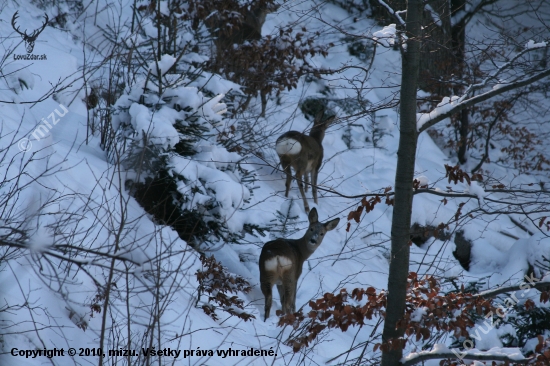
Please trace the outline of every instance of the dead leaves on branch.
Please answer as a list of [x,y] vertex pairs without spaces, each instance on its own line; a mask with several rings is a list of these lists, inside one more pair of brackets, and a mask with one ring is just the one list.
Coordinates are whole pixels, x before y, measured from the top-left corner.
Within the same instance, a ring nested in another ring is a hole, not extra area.
[[[208,303],[201,306],[202,310],[213,319],[218,320],[216,309],[220,307],[224,311],[245,321],[256,317],[244,311],[244,301],[237,296],[228,296],[227,293],[236,293],[240,292],[247,293],[252,289],[249,283],[244,278],[229,273],[213,256],[207,257],[201,253],[200,257],[204,270],[198,270],[196,274],[199,283],[198,292],[199,292],[198,299],[199,301],[202,293],[208,294]],[[216,303],[218,305],[211,304],[210,302]]]
[[[469,339],[469,331],[480,318],[491,319],[502,314],[502,305],[493,305],[493,298],[485,298],[476,294],[466,293],[463,284],[459,292],[442,293],[438,280],[430,275],[420,279],[416,273],[412,272],[408,276],[405,314],[395,326],[404,330],[406,336],[373,345],[373,351],[385,352],[394,349],[403,349],[409,340],[426,341],[436,333],[448,333],[457,338],[461,337]],[[387,302],[387,291],[377,292],[375,288],[369,287],[365,289],[357,288],[350,293],[344,288],[338,294],[326,293],[322,298],[308,302],[311,309],[306,315],[301,310],[293,314],[288,314],[280,318],[278,326],[290,326],[296,331],[285,343],[290,346],[297,352],[313,343],[323,331],[335,328],[345,331],[354,326],[362,327],[370,320],[380,317],[385,317]],[[536,366],[548,365],[550,358],[550,340],[538,335],[539,342],[528,364]],[[547,301],[550,296],[549,292],[542,292],[541,297]],[[536,306],[531,299],[525,303],[526,308]],[[454,361],[442,360],[442,364],[449,365]]]
[[[496,311],[491,299],[485,299],[469,293],[456,293],[442,294],[437,280],[432,276],[419,279],[416,273],[410,272],[408,279],[408,284],[406,300],[407,304],[404,316],[396,326],[405,329],[406,339],[396,340],[387,344],[379,344],[374,348],[384,351],[397,344],[402,348],[409,338],[413,338],[417,340],[429,338],[434,331],[442,331],[452,333],[456,336],[468,336],[468,327],[474,326],[476,316],[484,316],[492,311]],[[322,298],[310,302],[311,311],[305,315],[301,311],[281,317],[278,326],[291,325],[299,334],[286,342],[292,346],[295,352],[311,344],[324,329],[338,328],[342,331],[347,331],[350,326],[362,327],[367,321],[379,316],[386,317],[387,292],[383,291],[378,292],[372,287],[364,289],[356,288],[349,294],[346,289],[342,289],[339,294],[326,293]]]
[[294,34],[292,28],[280,29],[278,36],[267,36],[260,39],[229,47],[223,49],[219,58],[224,61],[222,65],[215,65],[213,69],[220,69],[224,75],[244,86],[248,91],[260,91],[265,94],[270,94],[273,90],[278,95],[281,91],[293,89],[297,87],[299,79],[303,76],[309,74],[320,77],[320,70],[308,62],[308,58],[317,55],[326,56],[331,45],[316,45],[315,40],[319,35],[302,33]]
[[352,211],[348,214],[348,221],[352,220],[352,219],[356,221],[358,223],[360,222],[360,218],[363,211],[364,209],[366,213],[367,213],[371,212],[374,208],[376,204],[381,202],[380,196],[376,196],[368,199],[365,197],[363,197],[360,203],[360,204],[356,210]]
[[460,181],[462,184],[465,180],[469,186],[472,181],[477,181],[482,182],[483,178],[481,174],[477,173],[473,173],[471,178],[469,174],[460,169],[459,165],[451,166],[445,164],[446,175],[444,176],[447,178],[449,183],[454,182],[455,185]]
[[[349,212],[347,220],[348,220],[346,230],[348,233],[351,225],[349,221],[354,220],[359,224],[362,212],[368,213],[374,210],[374,208],[377,204],[382,202],[380,195],[376,195],[376,196],[368,198],[364,196],[361,200],[359,205],[356,210]],[[385,203],[389,206],[393,206],[394,200],[390,195],[391,187],[386,187],[384,190],[385,199]]]
[[319,78],[324,71],[309,62],[309,58],[318,55],[326,57],[333,44],[321,44],[317,41],[321,32],[312,32],[303,27],[298,30],[291,27],[280,28],[277,34],[262,36],[261,29],[266,15],[276,9],[279,5],[273,0],[256,0],[245,3],[235,0],[191,0],[189,4],[188,17],[195,24],[205,23],[212,33],[216,47],[216,58],[210,62],[208,68],[227,77],[231,80],[244,86],[245,93],[260,92],[265,96],[274,91],[277,95],[282,91],[296,88],[301,77],[310,74]]
[[[301,310],[297,313],[285,315],[279,319],[278,326],[290,325],[295,329],[302,328],[298,336],[288,340],[287,345],[292,346],[295,353],[298,352],[301,348],[306,347],[326,328],[338,328],[344,332],[351,326],[363,326],[365,319],[373,319],[374,316],[385,316],[384,309],[386,305],[386,296],[385,292],[377,293],[373,286],[366,289],[354,289],[350,295],[346,289],[342,289],[339,294],[326,293],[322,298],[310,302],[311,311],[305,316]],[[364,301],[363,305],[359,306],[348,303],[349,298],[353,301]]]
[[[464,287],[457,293],[442,294],[438,281],[433,277],[429,276],[419,279],[416,273],[410,272],[408,280],[405,315],[395,326],[405,329],[405,337],[391,340],[385,343],[378,343],[373,346],[374,353],[379,350],[383,352],[393,349],[403,349],[410,339],[427,341],[436,332],[450,333],[457,337],[469,337],[468,330],[475,326],[477,320],[481,317],[490,317],[500,314],[498,308],[492,303],[492,299],[487,299],[474,294],[464,292]],[[278,326],[290,325],[295,329],[297,335],[290,338],[285,342],[296,352],[312,344],[322,331],[334,328],[346,331],[352,326],[362,327],[368,321],[380,316],[385,317],[387,302],[387,292],[383,291],[378,292],[372,287],[364,289],[356,288],[349,294],[346,289],[342,289],[339,294],[326,293],[322,298],[308,302],[311,309],[306,315],[301,311],[281,317]],[[539,335],[539,343],[535,349],[536,353],[529,364],[537,366],[547,365],[550,358],[550,342]],[[527,306],[535,306],[531,300]],[[450,365],[444,359],[443,363]]]

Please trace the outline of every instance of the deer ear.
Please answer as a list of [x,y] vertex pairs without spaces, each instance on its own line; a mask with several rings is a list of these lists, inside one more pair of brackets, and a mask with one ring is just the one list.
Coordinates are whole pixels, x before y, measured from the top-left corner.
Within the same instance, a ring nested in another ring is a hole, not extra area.
[[326,230],[329,231],[335,229],[338,224],[340,220],[340,218],[336,218],[336,219],[330,221],[325,224]]
[[312,208],[308,216],[308,219],[310,223],[313,223],[318,222],[318,214],[316,208],[314,208],[316,207]]

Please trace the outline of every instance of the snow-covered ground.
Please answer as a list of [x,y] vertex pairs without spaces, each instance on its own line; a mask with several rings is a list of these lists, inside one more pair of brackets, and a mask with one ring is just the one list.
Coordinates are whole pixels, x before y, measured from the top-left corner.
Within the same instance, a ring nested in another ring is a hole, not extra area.
[[[263,321],[263,297],[259,288],[258,258],[263,244],[283,234],[276,230],[264,236],[246,234],[240,243],[220,246],[211,253],[231,272],[247,279],[254,288],[249,294],[239,294],[255,319],[246,322],[219,311],[219,320],[213,320],[197,307],[197,281],[194,273],[202,267],[197,254],[171,228],[155,224],[125,189],[124,181],[132,174],[113,164],[101,146],[99,136],[87,134],[87,115],[81,68],[84,63],[100,59],[96,52],[83,46],[82,33],[94,47],[102,44],[94,32],[122,7],[121,16],[132,16],[128,4],[111,4],[113,9],[100,12],[95,27],[93,15],[85,19],[85,23],[66,26],[74,33],[48,27],[38,36],[33,53],[47,55],[47,61],[4,60],[0,82],[0,148],[3,155],[0,170],[6,184],[0,188],[3,194],[15,184],[21,189],[4,204],[0,224],[9,213],[29,235],[27,249],[1,251],[6,258],[0,258],[0,343],[3,365],[74,364],[97,364],[98,357],[88,350],[98,349],[103,314],[92,307],[103,302],[97,285],[110,281],[110,261],[91,263],[84,254],[76,257],[56,251],[57,257],[40,256],[65,240],[102,253],[117,244],[117,256],[137,265],[126,276],[124,260],[114,261],[116,282],[112,290],[117,303],[106,318],[108,330],[102,350],[122,348],[118,338],[131,338],[132,346],[141,356],[142,348],[170,349],[163,362],[194,365],[271,364],[281,365],[338,363],[362,353],[363,347],[337,358],[343,352],[371,338],[376,319],[363,328],[330,332],[311,352],[297,353],[282,343],[292,330],[277,327],[280,304],[276,290],[270,319]],[[329,128],[324,139],[324,162],[319,175],[319,205],[315,205],[308,191],[309,206],[316,206],[321,222],[340,217],[340,226],[328,233],[320,248],[306,262],[298,284],[296,304],[298,308],[327,292],[371,286],[381,291],[387,287],[392,207],[381,203],[347,230],[347,214],[358,206],[359,198],[345,198],[378,191],[394,185],[398,135],[396,108],[379,109],[374,115],[379,135],[373,144],[371,116],[348,120],[342,107],[335,107],[339,120]],[[275,139],[286,130],[306,131],[311,125],[296,106],[299,100],[330,90],[331,99],[351,98],[360,86],[372,105],[381,105],[395,97],[400,81],[400,53],[395,49],[378,46],[368,77],[353,67],[317,82],[301,81],[298,88],[283,93],[278,101],[270,100],[265,119],[259,119],[254,127],[268,137],[255,154],[246,155],[241,166],[255,173],[252,192],[219,168],[236,162],[241,156],[213,143],[202,142],[197,156],[187,161],[174,161],[174,168],[191,181],[202,179],[215,191],[230,229],[238,232],[246,222],[265,227],[281,227],[281,214],[289,217],[290,238],[302,237],[308,221],[295,181],[286,199],[283,173],[275,169],[279,161],[274,149]],[[464,237],[473,241],[470,271],[465,271],[453,256],[455,232],[449,240],[430,239],[420,247],[412,246],[410,271],[455,279],[457,283],[483,281],[482,290],[520,282],[529,266],[543,254],[550,255],[550,241],[543,234],[529,235],[503,216],[467,221],[463,227]],[[326,58],[314,57],[316,64],[333,70],[349,64],[367,67],[370,61],[351,57],[340,33],[327,31],[320,19],[349,31],[369,35],[383,28],[364,16],[358,19],[336,5],[327,2],[316,14],[308,13],[310,2],[283,5],[277,13],[269,14],[262,32],[266,35],[276,31],[277,25],[300,21],[310,30],[325,29],[324,41],[337,44]],[[415,170],[425,184],[446,190],[445,164],[456,165],[456,159],[448,157],[425,132],[420,135]],[[32,29],[39,26],[45,12],[32,5],[9,2],[2,5],[0,28],[4,50],[15,48],[17,54],[25,53],[21,38],[12,30],[11,15],[19,9],[18,23]],[[461,202],[467,201],[464,210],[477,205],[476,199],[450,200],[445,206],[439,196],[418,194],[414,197],[413,222],[433,226],[452,220]],[[139,335],[152,323],[153,291],[162,293],[161,339],[144,341]],[[505,183],[538,183],[539,176],[517,176],[515,172],[489,163],[487,167]],[[155,133],[165,137],[169,146],[177,136],[169,122],[171,116],[158,114]],[[65,355],[52,358],[13,356],[13,351],[64,348]],[[499,330],[487,334],[476,344],[480,351],[502,346]],[[137,130],[148,111],[135,103],[130,112]],[[474,184],[459,183],[452,189],[481,195],[485,194]],[[153,270],[160,268],[171,273],[160,285]],[[222,99],[211,101],[212,116],[224,108]],[[214,92],[223,94],[235,85],[218,82]],[[276,355],[240,354],[250,350],[273,350]],[[243,121],[219,117],[221,128]],[[422,349],[422,342],[410,342],[406,353]],[[58,223],[66,223],[67,232],[51,231]],[[375,337],[367,348],[368,354],[380,339]],[[259,104],[251,106],[251,117],[259,112]],[[527,295],[539,303],[536,290]],[[59,83],[65,90],[49,91]],[[39,141],[32,135],[40,125]],[[76,348],[76,355],[68,356],[69,348]],[[25,104],[47,95],[42,102]],[[52,19],[57,9],[47,9]]]

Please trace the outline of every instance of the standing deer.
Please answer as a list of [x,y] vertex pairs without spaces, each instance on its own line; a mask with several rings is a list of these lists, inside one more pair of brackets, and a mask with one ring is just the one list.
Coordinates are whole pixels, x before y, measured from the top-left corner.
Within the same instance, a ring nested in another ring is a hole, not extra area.
[[302,267],[305,260],[309,258],[320,245],[326,232],[334,229],[338,224],[340,219],[337,218],[326,223],[319,223],[316,208],[313,208],[309,214],[309,228],[303,237],[299,239],[277,239],[266,243],[262,249],[259,260],[260,279],[261,289],[265,299],[265,322],[269,316],[272,303],[272,287],[276,283],[280,297],[283,314],[287,314],[295,312],[295,307],[297,284],[299,278],[302,272]]
[[289,131],[280,136],[276,142],[276,151],[279,156],[282,167],[286,175],[286,188],[285,197],[288,197],[290,187],[292,180],[291,167],[294,169],[297,182],[303,200],[306,213],[310,211],[304,190],[304,180],[306,184],[306,193],[309,185],[309,175],[311,175],[312,192],[315,204],[318,204],[317,189],[317,185],[318,173],[323,160],[323,150],[322,141],[325,135],[325,131],[334,120],[335,116],[323,120],[323,114],[318,114],[314,121],[314,125],[308,135],[295,131]]

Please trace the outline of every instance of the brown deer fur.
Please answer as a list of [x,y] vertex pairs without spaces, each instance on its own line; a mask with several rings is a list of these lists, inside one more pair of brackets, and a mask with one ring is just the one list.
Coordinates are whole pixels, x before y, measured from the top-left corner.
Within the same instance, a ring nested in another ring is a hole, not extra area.
[[334,229],[338,224],[340,219],[337,218],[325,223],[318,222],[318,216],[317,211],[314,207],[309,214],[309,228],[301,239],[284,239],[280,238],[266,243],[262,249],[259,261],[260,279],[261,289],[265,299],[265,315],[264,322],[269,317],[272,301],[272,287],[276,284],[280,297],[283,314],[287,314],[295,312],[296,293],[298,280],[302,272],[302,267],[305,260],[309,258],[320,245],[326,232]]
[[318,204],[317,189],[317,185],[318,173],[323,160],[323,150],[322,141],[324,138],[326,129],[334,121],[335,115],[325,120],[320,115],[315,118],[313,127],[308,135],[295,131],[289,131],[280,136],[277,140],[276,145],[276,151],[279,156],[282,167],[286,175],[286,187],[285,196],[288,197],[290,187],[292,180],[291,166],[294,171],[297,182],[303,201],[306,213],[309,213],[309,206],[305,195],[303,182],[307,183],[306,184],[305,192],[309,185],[309,180],[310,174],[314,202]]

